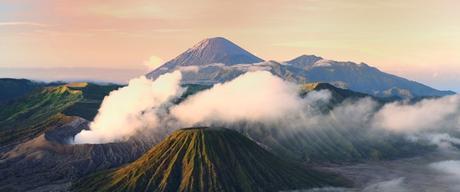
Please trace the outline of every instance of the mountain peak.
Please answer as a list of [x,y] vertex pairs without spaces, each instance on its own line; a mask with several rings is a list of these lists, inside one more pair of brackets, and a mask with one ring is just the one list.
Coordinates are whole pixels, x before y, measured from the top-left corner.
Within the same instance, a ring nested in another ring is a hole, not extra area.
[[163,65],[157,69],[146,75],[151,78],[155,78],[163,73],[175,70],[179,67],[184,66],[200,66],[209,64],[220,63],[224,64],[229,66],[237,64],[241,64],[258,63],[263,61],[263,60],[240,47],[229,40],[225,38],[221,37],[214,37],[205,39],[199,42],[191,48],[186,51],[175,58],[167,62]]
[[[237,45],[225,38],[221,37],[215,37],[211,38],[208,38],[201,41],[185,52],[204,54],[202,55],[196,55],[201,57],[208,56],[208,58],[203,59],[225,59],[224,56],[231,57],[238,56],[253,57],[248,59],[256,60],[260,58],[258,58]],[[239,64],[237,63],[231,63],[236,61],[230,60],[229,63],[223,63],[226,64]],[[208,60],[208,62],[219,62],[219,60]],[[253,62],[249,60],[245,62]],[[211,64],[209,63],[202,63],[205,64]],[[262,60],[258,61],[259,62]]]
[[167,63],[173,63],[177,66],[178,65],[182,66],[195,65],[202,65],[216,63],[222,63],[226,65],[240,64],[247,63],[253,63],[262,62],[263,60],[252,54],[225,38],[221,37],[214,37],[212,38],[208,38],[201,41],[185,52],[169,62]]
[[313,55],[304,54],[300,56],[295,58],[296,59],[324,59],[322,57],[314,55]]
[[202,40],[192,47],[191,49],[196,49],[203,48],[207,46],[217,45],[234,44],[234,43],[227,39],[223,37],[210,37],[212,38],[207,38]]
[[318,61],[323,60],[323,58],[315,55],[305,55],[305,54],[288,61],[285,62],[293,66],[301,68],[307,68],[311,67],[314,63]]

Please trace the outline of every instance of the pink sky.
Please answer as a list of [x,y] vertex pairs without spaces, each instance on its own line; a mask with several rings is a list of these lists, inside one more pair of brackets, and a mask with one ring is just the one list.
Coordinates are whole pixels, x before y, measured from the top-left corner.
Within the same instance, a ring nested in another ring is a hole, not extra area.
[[[177,1],[154,1],[150,0],[130,1],[115,0],[81,1],[45,0],[41,1],[8,0],[0,2],[0,68],[104,68],[127,69],[138,71],[139,75],[149,70],[144,64],[152,56],[166,60],[171,59],[204,38],[218,36],[226,37],[263,59],[283,61],[304,54],[314,54],[330,59],[364,62],[386,71],[425,83],[441,89],[460,90],[460,8],[460,2],[455,0],[430,0],[421,2],[416,0],[401,1],[337,0],[324,1],[316,0],[221,1],[215,0]],[[2,70],[0,76],[8,76],[12,71]],[[134,73],[118,78],[123,81],[131,77]],[[68,75],[78,77],[80,72],[76,72]],[[24,77],[31,76],[27,72]]]

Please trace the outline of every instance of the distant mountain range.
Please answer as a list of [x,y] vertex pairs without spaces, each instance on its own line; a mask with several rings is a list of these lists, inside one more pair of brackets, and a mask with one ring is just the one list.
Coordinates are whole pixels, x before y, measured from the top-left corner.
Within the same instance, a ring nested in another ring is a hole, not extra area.
[[30,80],[24,79],[1,78],[0,78],[0,90],[4,90],[2,94],[0,94],[0,104],[8,102],[19,98],[34,90],[45,86],[45,84],[43,83],[35,82]]
[[329,83],[337,87],[344,88],[359,92],[368,94],[379,97],[393,97],[395,96],[403,98],[426,97],[451,95],[456,93],[449,91],[441,91],[414,81],[383,72],[376,68],[363,63],[359,64],[352,62],[343,62],[324,59],[321,57],[313,55],[303,55],[291,60],[283,62],[271,61],[265,61],[243,49],[225,38],[217,37],[203,40],[175,58],[149,73],[145,76],[155,79],[162,74],[176,70],[181,70],[183,74],[183,83],[188,84],[214,84],[228,81],[248,71],[261,70],[266,70],[286,80],[298,83],[324,82]]

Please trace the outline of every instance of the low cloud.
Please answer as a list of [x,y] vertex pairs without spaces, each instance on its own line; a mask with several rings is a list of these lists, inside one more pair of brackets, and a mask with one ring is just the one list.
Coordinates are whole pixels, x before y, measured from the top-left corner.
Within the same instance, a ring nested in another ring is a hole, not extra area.
[[195,73],[199,72],[200,68],[199,66],[182,66],[178,68],[179,71],[184,72],[190,72]]
[[286,134],[293,133],[307,129],[336,128],[363,128],[363,130],[386,130],[391,132],[411,135],[415,138],[422,138],[420,133],[425,134],[423,139],[428,139],[437,144],[447,141],[455,144],[458,139],[438,130],[458,130],[460,123],[460,96],[451,96],[433,99],[428,99],[415,103],[396,102],[383,105],[370,98],[347,100],[325,111],[324,106],[330,106],[331,93],[326,90],[309,92],[304,98],[300,98],[298,85],[283,80],[266,71],[248,72],[228,82],[214,85],[212,88],[196,93],[177,105],[172,105],[171,99],[180,96],[182,92],[180,85],[181,75],[184,71],[179,70],[173,73],[164,75],[154,81],[142,77],[130,81],[128,86],[113,92],[105,98],[97,116],[91,124],[91,130],[81,132],[75,138],[75,143],[92,143],[111,142],[125,139],[145,129],[154,130],[160,126],[165,129],[172,130],[184,127],[195,126],[230,125],[242,122],[247,122],[265,125],[279,129],[278,133]]
[[450,150],[455,149],[455,145],[460,146],[460,139],[452,136],[447,133],[440,133],[433,132],[429,133],[417,133],[409,136],[408,138],[409,140],[418,141],[420,140],[429,141],[431,144],[436,145],[440,148],[446,150]]
[[389,130],[397,132],[411,132],[423,130],[428,130],[444,128],[451,128],[458,129],[460,124],[460,97],[457,95],[440,98],[423,100],[414,104],[410,104],[401,102],[396,102],[385,105],[382,109],[377,112],[374,119],[373,127],[383,128]]
[[402,177],[400,178],[392,179],[392,180],[375,183],[368,186],[361,191],[365,192],[407,192],[410,190],[405,186],[404,182],[404,178]]
[[303,101],[298,95],[298,87],[294,84],[292,84],[272,75],[268,72],[249,72],[227,83],[217,84],[210,89],[198,93],[179,105],[172,108],[171,113],[180,121],[190,126],[200,122],[221,121],[229,123],[245,120],[263,122],[282,118],[289,114],[294,115],[302,112]]
[[460,161],[456,160],[449,160],[447,161],[436,162],[431,164],[430,163],[430,167],[436,170],[450,175],[459,179],[460,181]]

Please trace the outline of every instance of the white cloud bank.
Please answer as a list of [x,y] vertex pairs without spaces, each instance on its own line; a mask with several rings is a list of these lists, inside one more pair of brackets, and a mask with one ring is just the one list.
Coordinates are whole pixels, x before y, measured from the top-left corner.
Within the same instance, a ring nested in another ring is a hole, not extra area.
[[384,106],[375,116],[375,120],[373,126],[399,132],[411,132],[421,130],[426,130],[444,128],[460,128],[460,96],[455,95],[434,99],[426,99],[414,104],[406,104],[399,102],[391,103]]
[[201,92],[189,98],[184,102],[179,105],[172,108],[172,115],[178,118],[180,121],[190,125],[205,121],[213,121],[217,120],[231,123],[243,120],[256,121],[268,121],[272,119],[277,119],[288,114],[300,113],[302,108],[302,101],[298,94],[298,87],[294,84],[292,84],[272,75],[268,72],[251,72],[243,75],[230,82],[222,84],[217,84],[210,89]]
[[430,167],[436,170],[450,175],[459,179],[460,181],[460,161],[456,160],[446,160],[448,161],[443,161],[437,162],[430,164]]
[[[100,143],[124,140],[145,129],[155,129],[160,125],[170,129],[177,129],[183,127],[198,125],[208,125],[215,122],[230,123],[245,121],[260,123],[268,123],[287,133],[292,128],[298,129],[319,128],[330,126],[349,128],[362,127],[384,129],[399,133],[412,133],[420,131],[435,130],[446,128],[459,130],[460,125],[460,97],[456,95],[435,99],[427,99],[414,104],[396,102],[380,107],[378,103],[369,98],[365,98],[352,102],[347,101],[336,106],[330,111],[326,113],[320,112],[318,103],[327,103],[331,97],[331,93],[327,90],[310,92],[305,98],[300,98],[297,85],[283,80],[265,71],[248,72],[226,83],[215,85],[211,88],[191,96],[178,105],[171,106],[170,99],[182,95],[182,90],[180,86],[181,72],[177,71],[170,74],[166,74],[153,81],[147,79],[143,77],[130,81],[128,86],[115,91],[105,98],[97,116],[90,126],[90,130],[81,131],[75,138],[75,143]],[[166,120],[170,123],[161,123]]]

